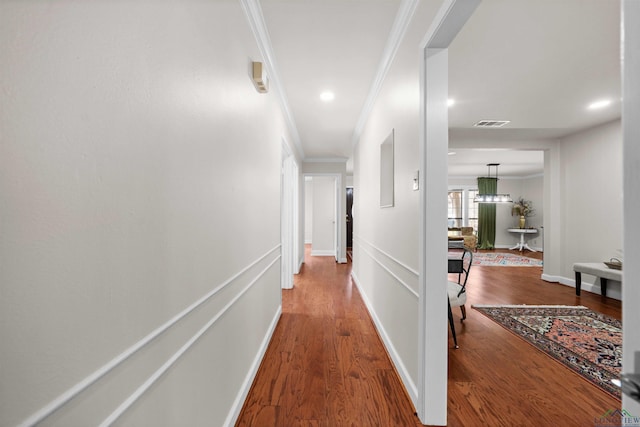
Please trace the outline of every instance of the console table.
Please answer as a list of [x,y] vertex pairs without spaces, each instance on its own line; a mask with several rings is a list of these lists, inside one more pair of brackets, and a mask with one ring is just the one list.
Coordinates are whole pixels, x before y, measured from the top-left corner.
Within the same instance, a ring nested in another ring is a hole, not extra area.
[[518,243],[514,246],[508,249],[512,250],[516,249],[522,251],[526,249],[532,252],[537,252],[533,249],[526,243],[524,238],[525,234],[537,234],[538,230],[535,228],[510,228],[506,230],[511,233],[520,233],[520,239]]

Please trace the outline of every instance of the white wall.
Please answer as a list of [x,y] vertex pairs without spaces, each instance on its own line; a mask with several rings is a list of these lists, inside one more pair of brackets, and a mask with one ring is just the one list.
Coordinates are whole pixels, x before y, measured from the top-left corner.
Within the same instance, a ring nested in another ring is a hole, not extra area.
[[[419,191],[413,191],[414,172],[419,169],[419,44],[439,5],[434,2],[420,2],[415,16],[385,80],[354,153],[354,191],[357,195],[354,201],[353,276],[390,354],[413,401],[417,404],[418,364],[418,281],[419,255],[418,236],[419,214]],[[380,145],[391,132],[395,128],[394,165],[394,207],[380,209]]]
[[[622,145],[621,122],[618,120],[565,138],[560,141],[562,160],[562,212],[565,267],[560,275],[573,279],[572,263],[577,262],[599,262],[622,256],[623,233],[622,222],[623,193],[622,176]],[[618,283],[611,282],[611,295],[620,298],[620,288]],[[587,288],[593,280],[586,275]]]
[[332,177],[327,177],[315,176],[311,181],[313,189],[312,192],[312,234],[313,238],[311,248],[311,255],[316,256],[335,256],[336,248],[336,227],[336,179]]
[[[240,407],[280,309],[279,221],[280,155],[284,126],[274,94],[258,95],[249,78],[250,60],[260,60],[257,46],[238,1],[91,2],[57,1],[2,2],[0,6],[0,195],[0,361],[0,425],[13,425],[29,418],[77,384],[82,384],[137,343],[141,348],[45,420],[45,425],[83,426],[99,424],[204,328],[211,326],[118,420],[120,425],[226,425]],[[150,342],[141,341],[222,285],[227,285]]]

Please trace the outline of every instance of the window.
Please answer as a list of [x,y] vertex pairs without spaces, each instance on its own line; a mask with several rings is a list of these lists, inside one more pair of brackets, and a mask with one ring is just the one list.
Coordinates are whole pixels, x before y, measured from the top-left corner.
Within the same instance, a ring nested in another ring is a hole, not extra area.
[[467,190],[467,204],[468,208],[467,213],[467,225],[473,227],[476,232],[478,228],[478,203],[474,203],[474,199],[478,193],[477,189]]
[[448,192],[448,227],[461,227],[463,219],[462,200],[463,190],[454,190]]
[[475,189],[453,189],[448,191],[448,227],[456,227],[469,226],[474,228],[474,231],[477,231],[478,221],[478,204],[473,202],[474,198],[478,194],[478,190],[474,188]]

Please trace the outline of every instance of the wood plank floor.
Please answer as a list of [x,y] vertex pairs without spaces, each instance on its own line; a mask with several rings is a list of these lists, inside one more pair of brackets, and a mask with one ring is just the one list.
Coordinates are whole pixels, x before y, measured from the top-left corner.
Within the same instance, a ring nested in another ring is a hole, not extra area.
[[[298,426],[321,427],[346,426],[416,426],[421,425],[377,334],[357,289],[350,279],[351,264],[337,264],[329,257],[310,257],[307,248],[306,261],[300,275],[296,276],[294,289],[283,291],[283,313],[238,420],[235,426]],[[573,288],[540,280],[541,269],[536,267],[483,267],[473,266],[468,283],[467,321],[460,324],[460,310],[454,308],[460,350],[449,349],[448,416],[449,426],[594,426],[594,420],[608,410],[620,407],[619,402],[486,317],[470,308],[470,304],[554,304],[583,305],[620,319],[621,302],[582,291],[582,297],[576,297]],[[542,254],[526,252],[528,256],[540,258]]]

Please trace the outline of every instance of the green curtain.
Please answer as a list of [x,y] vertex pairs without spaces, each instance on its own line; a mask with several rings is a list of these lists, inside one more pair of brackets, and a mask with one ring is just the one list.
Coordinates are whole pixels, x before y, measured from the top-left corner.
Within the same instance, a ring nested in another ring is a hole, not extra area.
[[[496,229],[496,207],[495,203],[480,203],[478,207],[478,249],[494,249]],[[478,190],[479,194],[496,194],[497,190],[497,178],[478,177]]]

